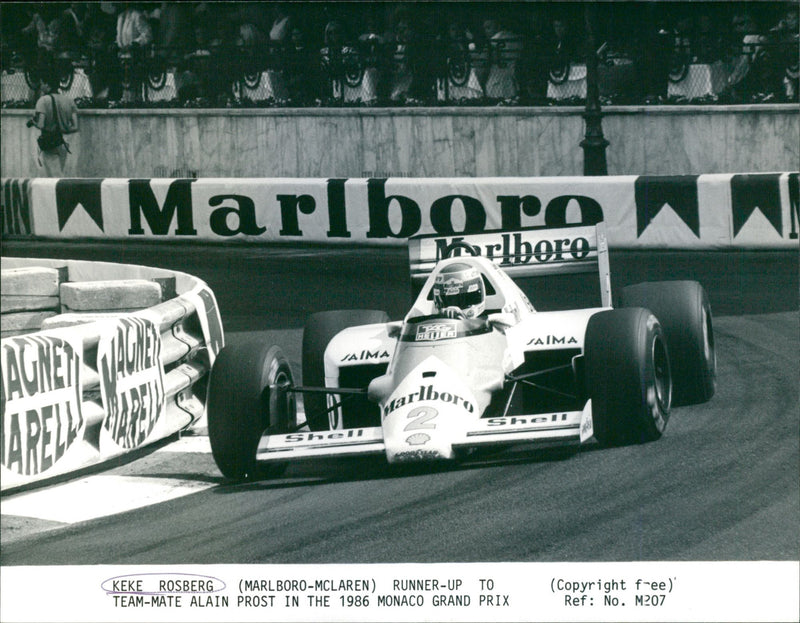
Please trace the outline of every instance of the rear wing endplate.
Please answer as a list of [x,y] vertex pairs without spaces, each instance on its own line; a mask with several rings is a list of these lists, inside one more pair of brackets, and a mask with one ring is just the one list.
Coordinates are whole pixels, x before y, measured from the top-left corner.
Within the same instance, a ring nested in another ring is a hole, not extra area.
[[[445,250],[454,242],[466,242],[479,254],[490,259],[514,279],[532,277],[577,273],[598,272],[601,304],[606,307],[611,307],[611,290],[607,240],[605,224],[601,222],[595,225],[579,225],[556,228],[540,227],[525,228],[511,231],[495,231],[472,234],[445,236],[436,234],[416,236],[409,240],[409,259],[412,288],[417,293],[439,260],[444,259]],[[465,249],[455,248],[451,257],[469,253]]]

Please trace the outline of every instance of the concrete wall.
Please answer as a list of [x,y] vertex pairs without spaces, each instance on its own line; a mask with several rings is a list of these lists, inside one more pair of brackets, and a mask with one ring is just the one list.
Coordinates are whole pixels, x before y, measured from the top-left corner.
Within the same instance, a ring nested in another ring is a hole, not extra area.
[[[72,152],[65,175],[77,177],[322,177],[542,176],[583,175],[583,153],[580,145],[584,131],[582,108],[542,108],[309,109],[162,110],[83,110],[80,115],[81,132],[69,139]],[[605,110],[604,133],[610,144],[607,153],[609,175],[669,175],[715,173],[791,171],[800,168],[800,118],[797,105],[761,105],[757,106],[611,107]],[[31,111],[3,110],[1,151],[2,177],[35,177],[41,173],[36,164],[36,131],[24,127]]]

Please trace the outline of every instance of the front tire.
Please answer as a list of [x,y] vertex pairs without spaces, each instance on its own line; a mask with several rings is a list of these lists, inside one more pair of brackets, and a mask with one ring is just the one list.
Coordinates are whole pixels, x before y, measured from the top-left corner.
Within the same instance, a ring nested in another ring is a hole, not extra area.
[[587,328],[584,350],[587,392],[592,401],[594,436],[601,445],[610,446],[649,442],[660,438],[666,426],[671,406],[672,383],[669,357],[665,337],[657,318],[646,309],[633,308],[600,312],[590,318]]
[[642,307],[650,310],[658,318],[666,336],[672,367],[674,383],[673,406],[681,406],[707,402],[714,395],[716,386],[716,358],[711,309],[706,292],[699,283],[692,281],[667,281],[636,284],[622,289],[621,302],[623,307]]
[[259,465],[256,459],[258,444],[264,432],[286,433],[296,426],[296,408],[293,394],[282,391],[278,387],[293,384],[291,369],[280,348],[261,341],[255,341],[224,347],[217,356],[210,375],[207,406],[209,437],[214,459],[222,474],[232,479],[258,478],[280,473],[285,466],[281,464]]

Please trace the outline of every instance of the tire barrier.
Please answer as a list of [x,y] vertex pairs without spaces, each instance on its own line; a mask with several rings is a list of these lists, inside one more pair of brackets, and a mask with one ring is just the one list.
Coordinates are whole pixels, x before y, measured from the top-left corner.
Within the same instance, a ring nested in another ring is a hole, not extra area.
[[661,176],[454,178],[265,179],[256,178],[146,179],[2,179],[3,234],[55,238],[158,239],[233,242],[337,243],[403,246],[408,238],[418,234],[459,235],[546,225],[552,227],[605,221],[610,245],[615,248],[708,249],[745,248],[790,248],[798,244],[798,172]]
[[208,371],[225,340],[215,296],[204,282],[188,274],[140,266],[69,260],[2,258],[2,390],[0,394],[2,447],[2,491],[15,490],[74,472],[131,452],[203,422]]

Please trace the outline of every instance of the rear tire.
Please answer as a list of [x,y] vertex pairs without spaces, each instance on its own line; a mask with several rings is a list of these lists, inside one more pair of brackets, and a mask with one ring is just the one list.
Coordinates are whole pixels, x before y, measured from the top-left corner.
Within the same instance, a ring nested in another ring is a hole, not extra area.
[[256,341],[224,347],[217,356],[210,375],[207,406],[209,436],[213,457],[222,474],[231,479],[259,478],[279,474],[285,468],[284,464],[258,464],[255,456],[263,432],[286,433],[296,426],[296,409],[294,395],[276,390],[276,385],[293,384],[291,369],[280,348],[260,341]]
[[[325,387],[324,353],[331,339],[344,329],[356,326],[389,322],[389,315],[382,311],[370,310],[337,310],[312,314],[308,319],[304,328],[302,350],[303,385],[317,387]],[[323,431],[332,429],[327,409],[327,396],[323,394],[304,394],[304,401],[307,423],[311,431]],[[362,424],[359,422],[346,422],[342,423],[346,429]]]
[[584,351],[587,392],[592,401],[594,436],[601,445],[610,446],[649,442],[661,437],[669,417],[672,388],[669,357],[665,337],[656,317],[646,309],[632,308],[599,312],[591,317],[587,327]]
[[623,307],[642,307],[650,310],[658,318],[666,336],[672,367],[674,387],[673,406],[681,406],[706,402],[714,395],[716,386],[716,359],[711,310],[706,292],[699,283],[692,281],[668,281],[636,284],[622,289],[621,302]]

